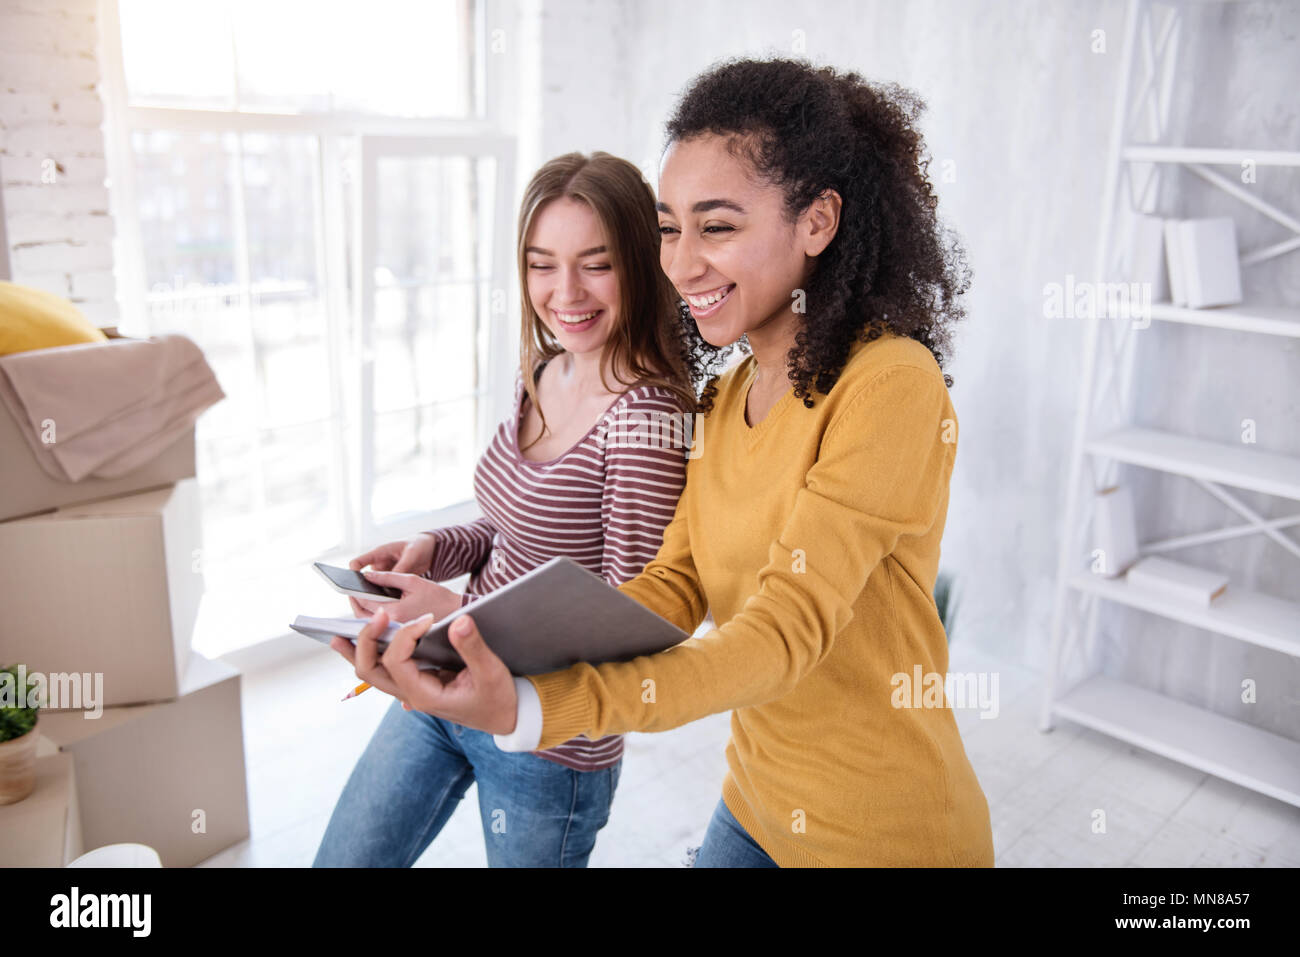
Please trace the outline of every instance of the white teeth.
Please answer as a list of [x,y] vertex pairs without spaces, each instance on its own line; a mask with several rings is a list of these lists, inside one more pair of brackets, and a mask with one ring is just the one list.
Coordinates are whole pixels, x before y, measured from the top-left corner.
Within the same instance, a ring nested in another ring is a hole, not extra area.
[[593,318],[598,314],[599,310],[580,315],[568,316],[556,313],[561,322],[568,324],[579,324],[587,321]]
[[694,297],[690,296],[686,297],[688,302],[693,306],[700,308],[706,307],[719,301],[735,287],[729,286],[720,291],[705,297]]

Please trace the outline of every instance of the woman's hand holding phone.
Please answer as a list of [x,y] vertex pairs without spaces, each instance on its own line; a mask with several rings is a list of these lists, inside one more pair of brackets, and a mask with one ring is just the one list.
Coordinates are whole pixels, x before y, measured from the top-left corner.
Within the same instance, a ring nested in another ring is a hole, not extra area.
[[377,602],[349,595],[350,601],[358,617],[372,617],[382,609],[391,621],[409,622],[431,612],[437,621],[461,608],[462,595],[415,574],[387,571],[366,570],[360,573],[373,584],[400,589],[402,596],[398,601]]
[[[351,570],[360,571],[368,566],[375,571],[386,572],[409,573],[411,577],[419,576],[431,568],[435,547],[435,540],[430,533],[420,533],[410,539],[385,543],[350,561],[348,566]],[[381,603],[366,601],[363,606],[356,598],[350,596],[349,601],[356,617],[371,617]],[[385,603],[393,620],[404,621],[411,620],[404,616],[408,609],[395,610],[398,603]],[[416,615],[435,610],[431,606],[424,609]],[[394,583],[393,586],[407,590],[402,584]]]

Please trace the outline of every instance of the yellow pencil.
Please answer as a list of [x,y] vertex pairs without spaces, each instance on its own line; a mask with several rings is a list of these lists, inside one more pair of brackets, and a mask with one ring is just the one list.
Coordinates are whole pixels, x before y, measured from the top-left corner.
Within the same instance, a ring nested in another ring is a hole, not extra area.
[[362,693],[372,687],[369,683],[363,682],[355,688],[341,699],[345,701]]

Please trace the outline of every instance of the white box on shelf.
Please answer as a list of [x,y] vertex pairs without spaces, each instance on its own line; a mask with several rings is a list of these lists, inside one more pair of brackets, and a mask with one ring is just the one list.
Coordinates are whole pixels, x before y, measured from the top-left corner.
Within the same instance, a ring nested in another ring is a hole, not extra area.
[[1148,590],[1201,606],[1210,606],[1213,600],[1225,592],[1229,579],[1224,575],[1155,556],[1147,556],[1137,563],[1128,571],[1127,580],[1131,586]]
[[1182,256],[1182,240],[1179,220],[1171,220],[1164,221],[1164,241],[1170,298],[1175,306],[1187,306],[1187,299],[1184,280],[1184,266]]
[[1149,302],[1160,302],[1169,300],[1169,287],[1164,244],[1164,220],[1155,216],[1139,215],[1135,219],[1130,261],[1129,281],[1147,285],[1150,290]]
[[1188,308],[1198,308],[1236,304],[1242,302],[1239,260],[1233,219],[1227,217],[1182,220],[1179,228],[1182,242],[1181,255],[1184,286]]
[[1127,487],[1112,486],[1097,492],[1094,513],[1094,537],[1093,572],[1104,577],[1113,578],[1123,573],[1137,559],[1139,554],[1131,493]]

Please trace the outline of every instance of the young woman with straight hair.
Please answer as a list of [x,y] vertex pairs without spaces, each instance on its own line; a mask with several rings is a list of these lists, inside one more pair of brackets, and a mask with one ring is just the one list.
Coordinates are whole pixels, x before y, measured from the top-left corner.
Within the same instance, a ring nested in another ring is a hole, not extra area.
[[[521,362],[512,415],[503,422],[475,470],[475,495],[484,517],[378,547],[350,562],[376,583],[400,588],[404,594],[396,604],[352,600],[357,613],[401,621],[439,619],[557,556],[568,556],[615,586],[630,579],[655,555],[684,483],[685,450],[629,436],[659,415],[679,416],[695,406],[674,292],[657,264],[659,238],[652,193],[635,166],[607,153],[559,156],[538,170],[525,192],[518,224],[518,260],[523,311]],[[430,714],[405,710],[394,700],[343,790],[315,860],[317,866],[410,866],[442,828],[471,783],[476,782],[488,860],[491,866],[585,866],[599,829],[606,823],[621,767],[623,740],[621,734],[571,735],[523,753],[502,752],[487,733]],[[472,577],[462,595],[436,583],[467,573]]]

